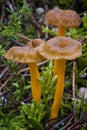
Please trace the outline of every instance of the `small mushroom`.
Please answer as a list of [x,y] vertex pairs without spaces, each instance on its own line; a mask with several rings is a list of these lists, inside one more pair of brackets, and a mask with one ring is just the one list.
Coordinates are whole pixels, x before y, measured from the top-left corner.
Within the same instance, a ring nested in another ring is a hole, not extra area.
[[58,76],[57,80],[56,89],[54,97],[54,101],[53,102],[51,111],[50,115],[50,119],[57,118],[60,105],[63,94],[64,88],[64,82],[65,68],[66,60],[72,60],[76,59],[76,58],[81,56],[82,52],[81,43],[79,41],[71,39],[71,38],[61,36],[59,37],[55,37],[49,40],[42,45],[41,45],[39,49],[39,53],[43,56],[48,59],[52,59],[55,60],[55,58],[57,62],[56,62],[58,67],[57,68],[57,76]]
[[[81,23],[81,19],[77,13],[75,11],[71,10],[64,10],[56,8],[53,9],[47,12],[46,17],[45,17],[48,24],[51,24],[58,27],[58,36],[65,36],[66,32],[66,29],[69,28],[73,28],[78,27]],[[58,61],[54,60],[54,72],[53,70],[55,76],[56,74],[57,64],[56,66],[57,63],[56,62]]]
[[43,43],[44,41],[40,39],[35,39],[33,40],[26,45],[27,46],[21,47],[13,47],[9,50],[8,51],[6,55],[5,56],[6,60],[7,59],[13,60],[20,63],[27,63],[29,65],[31,77],[31,87],[33,99],[37,102],[39,102],[41,97],[41,86],[39,82],[38,83],[37,79],[40,79],[40,74],[38,69],[37,62],[44,60],[44,59],[38,52],[39,45]]
[[67,9],[69,10],[64,10],[56,8],[53,9],[47,12],[46,17],[45,17],[48,24],[51,24],[58,27],[58,35],[60,36],[64,36],[67,28],[73,28],[78,27],[81,23],[81,19],[77,13],[75,12],[77,11],[71,10]]

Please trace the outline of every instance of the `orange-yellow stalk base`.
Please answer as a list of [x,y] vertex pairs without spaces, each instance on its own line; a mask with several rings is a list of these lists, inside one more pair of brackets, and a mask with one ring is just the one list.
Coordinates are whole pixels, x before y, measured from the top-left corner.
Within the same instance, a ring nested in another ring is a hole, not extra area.
[[[54,77],[56,74],[58,76],[57,81],[56,89],[54,97],[54,99],[51,110],[50,115],[50,119],[54,119],[58,117],[59,107],[60,109],[60,104],[62,99],[64,88],[64,82],[65,68],[66,60],[62,59],[60,60],[54,60],[54,64],[53,73]],[[66,28],[65,28],[61,26],[59,27],[58,28],[58,36],[65,36],[66,34]],[[54,121],[56,121],[55,119]]]
[[41,85],[37,79],[40,79],[40,74],[38,68],[37,63],[29,63],[30,70],[31,80],[31,84],[32,96],[34,100],[34,101],[39,102],[41,97]]
[[60,59],[62,60],[56,60],[56,66],[57,64],[56,73],[58,75],[56,88],[55,92],[54,99],[51,110],[50,115],[50,119],[53,119],[58,117],[58,114],[60,106],[61,101],[63,96],[64,86],[64,82],[65,68],[66,60],[64,59]]

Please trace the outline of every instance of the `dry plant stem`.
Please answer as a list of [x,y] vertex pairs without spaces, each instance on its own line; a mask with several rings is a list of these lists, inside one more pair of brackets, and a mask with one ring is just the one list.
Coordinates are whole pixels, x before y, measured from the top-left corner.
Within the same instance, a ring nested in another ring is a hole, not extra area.
[[[75,101],[75,68],[76,62],[74,60],[73,64],[72,77],[72,97]],[[76,113],[75,103],[74,105],[73,103],[73,112]],[[75,123],[76,122],[76,118],[74,118]]]
[[74,100],[75,98],[75,64],[76,64],[74,60],[73,64],[72,77],[72,96]]
[[56,60],[56,63],[58,67],[57,72],[58,77],[57,82],[56,89],[54,97],[54,100],[52,106],[50,115],[50,119],[53,119],[58,117],[58,114],[60,105],[63,95],[64,87],[64,83],[65,69],[66,60],[64,59],[59,59],[61,60]]
[[[66,32],[66,28],[65,28],[61,26],[59,26],[58,29],[58,36],[65,36]],[[54,66],[53,71],[53,75],[56,75],[57,69],[58,68],[57,64],[57,60],[54,60]]]
[[39,78],[40,80],[40,74],[38,68],[37,63],[33,62],[35,63],[27,63],[29,64],[31,79],[31,86],[32,94],[34,101],[39,102],[41,97],[41,85],[38,80]]

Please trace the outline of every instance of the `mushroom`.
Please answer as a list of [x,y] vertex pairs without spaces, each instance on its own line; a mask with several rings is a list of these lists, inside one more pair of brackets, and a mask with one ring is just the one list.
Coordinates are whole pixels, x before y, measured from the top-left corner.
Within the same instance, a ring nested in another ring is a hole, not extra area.
[[31,78],[31,87],[33,99],[37,102],[39,102],[41,97],[41,85],[37,79],[40,79],[40,74],[38,69],[37,62],[44,60],[44,59],[38,52],[39,45],[43,43],[44,41],[40,39],[35,39],[33,40],[27,44],[23,47],[19,47],[18,45],[18,47],[14,47],[10,48],[5,56],[6,60],[7,59],[13,60],[20,63],[27,63],[29,65]]
[[[69,10],[64,10],[56,8],[53,9],[47,12],[46,17],[45,15],[46,21],[48,24],[51,24],[58,27],[58,36],[65,36],[66,32],[66,29],[69,28],[73,28],[78,27],[81,23],[81,19],[77,13],[75,11],[71,10],[67,9]],[[54,60],[54,70],[53,71],[55,76],[56,74],[57,64],[56,66],[57,63],[56,62],[58,61]]]
[[39,53],[46,58],[49,59],[55,60],[55,58],[57,62],[56,63],[58,67],[57,68],[57,77],[58,75],[56,87],[54,98],[54,100],[52,106],[51,112],[50,115],[50,119],[57,118],[59,110],[60,104],[62,99],[64,88],[64,80],[65,70],[66,60],[73,60],[81,56],[82,52],[81,43],[79,41],[75,40],[72,39],[67,37],[61,36],[60,37],[56,37],[52,38],[46,42],[42,45],[41,45],[39,49]]
[[75,12],[77,11],[71,10],[67,9],[69,10],[64,10],[56,8],[53,9],[47,12],[45,17],[48,24],[51,24],[55,26],[58,26],[58,35],[60,36],[64,36],[66,31],[66,28],[73,28],[78,27],[81,23],[81,19],[77,13]]

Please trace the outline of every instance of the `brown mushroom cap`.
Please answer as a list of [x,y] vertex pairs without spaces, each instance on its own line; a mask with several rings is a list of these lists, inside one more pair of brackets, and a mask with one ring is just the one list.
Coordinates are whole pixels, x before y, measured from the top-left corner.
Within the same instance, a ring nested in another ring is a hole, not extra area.
[[[37,40],[38,42],[39,43],[35,46],[36,45],[32,45],[32,41],[33,41],[34,44],[34,40],[33,39],[30,43],[29,41],[28,44],[27,44],[23,47],[18,47],[20,46],[16,47],[12,47],[12,48],[8,50],[7,54],[5,56],[6,59],[14,60],[15,61],[21,63],[36,62],[38,62],[44,60],[45,58],[41,56],[38,52],[39,45],[43,43],[45,41],[41,40]],[[36,43],[36,40],[35,41]]]
[[47,23],[50,24],[57,26],[61,26],[65,28],[71,28],[78,27],[81,23],[81,19],[78,14],[74,11],[72,10],[67,10],[57,9],[53,9],[49,11],[48,11],[45,18],[46,18]]
[[42,45],[41,45],[39,49],[39,53],[43,56],[48,59],[63,59],[72,60],[81,56],[82,52],[81,43],[79,41],[71,39],[71,38],[60,36],[62,37],[55,37],[49,40]]

